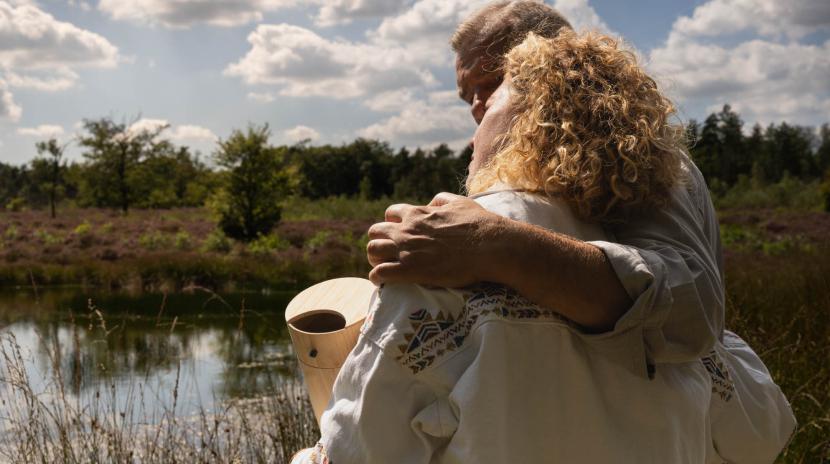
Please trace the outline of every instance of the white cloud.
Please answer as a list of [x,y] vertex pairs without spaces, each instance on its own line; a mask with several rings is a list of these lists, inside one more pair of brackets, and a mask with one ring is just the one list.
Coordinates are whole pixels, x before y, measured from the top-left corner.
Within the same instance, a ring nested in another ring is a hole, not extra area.
[[7,85],[4,80],[0,79],[0,119],[6,119],[14,122],[18,121],[22,113],[21,107],[16,104],[11,93],[8,89]]
[[396,143],[411,145],[432,145],[443,142],[456,141],[455,145],[465,145],[475,130],[475,123],[469,112],[469,107],[459,101],[454,91],[431,92],[426,99],[410,102],[397,114],[379,122],[371,125],[359,131],[360,136],[368,138],[384,140],[392,140]]
[[297,2],[293,0],[99,0],[98,9],[116,20],[124,20],[153,25],[157,24],[170,28],[188,28],[195,24],[202,23],[220,27],[232,27],[262,21],[264,13],[282,8],[294,6]]
[[[809,26],[814,29],[830,23],[830,18],[820,19],[820,8],[807,0],[792,4],[793,9],[774,21],[771,11],[779,11],[777,4],[763,0],[728,1],[724,0],[712,0],[696,8],[691,17],[681,17],[674,24],[665,44],[651,51],[649,67],[661,80],[665,80],[682,103],[703,103],[710,110],[729,102],[749,122],[768,122],[786,120],[792,123],[811,124],[830,118],[830,89],[827,78],[830,74],[830,40],[820,45],[803,44],[791,39],[785,42],[757,37],[730,47],[714,42],[717,35],[731,35],[735,30],[753,28],[758,34],[774,36],[794,36],[803,33],[808,27],[804,18],[807,11],[818,15]],[[714,12],[736,19],[735,27],[730,28],[720,23]],[[751,23],[738,21],[738,17],[753,10],[759,21]]]
[[34,71],[23,74],[19,74],[12,71],[6,71],[5,77],[10,87],[30,89],[47,92],[54,92],[66,90],[74,86],[78,79],[78,74],[68,68],[59,68],[53,71]]
[[276,97],[272,93],[268,92],[249,92],[247,95],[247,99],[261,103],[270,103],[274,101]]
[[162,119],[142,118],[130,125],[127,131],[130,135],[135,135],[144,132],[154,132],[165,126],[169,126],[168,120]]
[[571,24],[576,31],[597,30],[606,33],[614,33],[589,4],[587,0],[556,0],[553,5]]
[[60,21],[33,5],[26,4],[15,6],[5,1],[0,1],[0,67],[15,69],[49,69],[82,66],[105,67],[115,67],[119,58],[117,48],[100,35],[77,27],[69,23]]
[[175,127],[171,135],[172,139],[180,142],[183,141],[194,141],[215,142],[219,138],[209,129],[195,125],[181,125],[176,127]]
[[404,8],[408,2],[405,0],[329,0],[322,3],[316,19],[316,23],[321,26],[328,26],[336,24],[348,23],[356,19],[362,19],[382,17],[400,12]]
[[388,46],[397,45],[406,47],[409,54],[416,56],[419,60],[438,66],[447,66],[452,64],[452,52],[449,45],[450,38],[459,22],[488,2],[484,0],[418,0],[412,7],[397,16],[389,17],[383,20],[377,29],[369,34],[370,38],[376,43]]
[[687,36],[716,36],[729,35],[741,31],[750,30],[767,37],[786,36],[792,38],[798,38],[815,31],[830,28],[830,3],[826,0],[711,0],[695,9],[691,17],[680,17],[674,25],[674,32]]
[[318,131],[312,128],[303,125],[299,125],[295,127],[284,131],[283,134],[286,139],[293,143],[297,143],[305,140],[309,140],[313,141],[319,139],[320,135]]
[[62,126],[56,125],[38,125],[40,126],[25,128],[18,128],[17,131],[18,135],[41,138],[52,138],[60,136],[64,134],[64,130]]
[[401,89],[378,93],[370,97],[363,102],[366,107],[378,112],[392,112],[399,111],[405,106],[413,102],[413,91],[410,89]]
[[280,94],[292,96],[323,96],[336,99],[351,98],[394,89],[432,85],[435,81],[433,75],[402,47],[384,47],[369,43],[355,43],[342,40],[328,40],[305,28],[286,24],[274,25],[261,25],[247,37],[252,47],[243,58],[226,68],[225,74],[242,78],[247,84],[268,84],[281,86]]
[[218,138],[211,130],[197,125],[182,125],[174,126],[164,119],[143,118],[130,125],[128,129],[129,134],[134,135],[143,132],[154,132],[165,126],[167,127],[163,130],[163,135],[176,142],[215,142]]

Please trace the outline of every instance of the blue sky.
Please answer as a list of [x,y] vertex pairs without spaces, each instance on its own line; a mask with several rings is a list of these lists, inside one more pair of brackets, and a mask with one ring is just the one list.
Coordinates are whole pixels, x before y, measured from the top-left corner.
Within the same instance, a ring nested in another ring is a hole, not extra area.
[[[0,0],[0,162],[25,163],[35,155],[34,142],[50,136],[71,141],[83,119],[107,116],[145,126],[168,123],[167,137],[210,155],[217,137],[226,137],[233,128],[244,128],[248,122],[271,124],[274,143],[290,143],[309,137],[316,143],[339,143],[363,136],[389,140],[393,145],[430,146],[443,141],[460,148],[475,130],[466,106],[456,96],[451,52],[446,42],[457,22],[486,1],[443,0]],[[783,121],[814,126],[830,120],[830,3],[826,0],[720,0],[676,1],[548,0],[580,29],[594,28],[622,36],[638,51],[645,65],[679,106],[681,119],[701,119],[727,101],[737,108],[747,124]],[[78,148],[69,148],[73,158],[78,158]]]

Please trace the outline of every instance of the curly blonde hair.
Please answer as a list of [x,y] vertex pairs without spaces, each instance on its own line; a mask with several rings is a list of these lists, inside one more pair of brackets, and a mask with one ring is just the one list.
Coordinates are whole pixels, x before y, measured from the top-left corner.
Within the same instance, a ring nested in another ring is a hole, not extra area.
[[468,181],[468,192],[482,192],[500,182],[565,200],[577,216],[588,221],[610,221],[622,219],[635,209],[664,205],[670,189],[681,181],[684,138],[682,127],[669,122],[676,108],[659,90],[656,82],[640,68],[634,55],[623,48],[618,40],[593,32],[581,35],[564,29],[554,38],[542,38],[532,33],[508,53],[504,64],[506,76],[511,86],[511,105],[512,117],[509,131],[502,138],[500,151]]

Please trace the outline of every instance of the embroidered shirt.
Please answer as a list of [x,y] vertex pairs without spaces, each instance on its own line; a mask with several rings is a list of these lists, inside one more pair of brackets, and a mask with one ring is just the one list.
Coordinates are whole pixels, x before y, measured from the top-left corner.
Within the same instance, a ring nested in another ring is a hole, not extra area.
[[[704,463],[708,444],[708,407],[711,396],[711,380],[700,359],[661,366],[651,380],[644,372],[645,347],[643,325],[633,325],[601,335],[584,335],[556,313],[531,302],[507,288],[491,283],[463,289],[430,289],[415,285],[389,285],[382,287],[356,345],[335,382],[332,402],[322,418],[320,448],[334,464],[366,463],[571,463],[575,462]],[[609,238],[600,228],[579,222],[562,203],[520,192],[501,191],[475,199],[490,210],[582,239],[603,242]],[[650,285],[642,292],[654,292]]]

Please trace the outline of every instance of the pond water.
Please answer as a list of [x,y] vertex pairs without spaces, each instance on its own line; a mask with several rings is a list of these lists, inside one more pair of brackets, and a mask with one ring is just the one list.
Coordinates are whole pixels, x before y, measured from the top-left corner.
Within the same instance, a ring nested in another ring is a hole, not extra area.
[[284,308],[296,292],[248,293],[224,293],[217,295],[201,290],[190,293],[134,295],[90,292],[77,289],[41,290],[36,294],[29,290],[0,290],[0,335],[3,345],[0,360],[0,382],[8,374],[9,354],[18,351],[29,384],[35,392],[54,392],[56,384],[82,404],[101,395],[107,396],[122,410],[136,402],[141,402],[141,417],[159,417],[161,412],[174,410],[176,415],[185,416],[212,410],[228,400],[263,396],[283,382],[297,378],[299,374],[284,321]]

